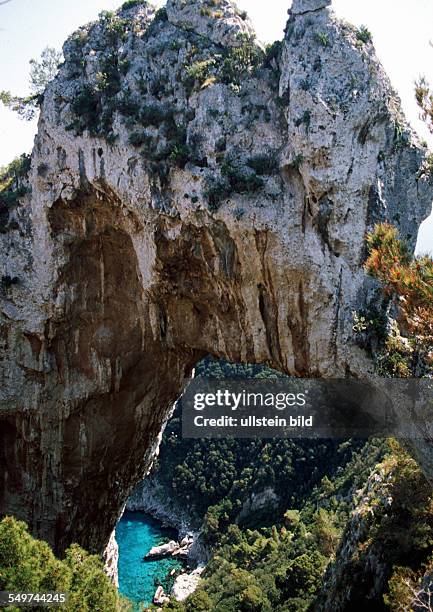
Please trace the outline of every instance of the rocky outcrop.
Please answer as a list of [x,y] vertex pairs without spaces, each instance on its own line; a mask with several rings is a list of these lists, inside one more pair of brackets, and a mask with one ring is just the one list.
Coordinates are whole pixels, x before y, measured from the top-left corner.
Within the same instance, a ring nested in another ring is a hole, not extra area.
[[193,542],[193,536],[186,536],[179,542],[172,540],[167,543],[157,546],[152,547],[144,557],[144,561],[151,561],[164,558],[173,557],[177,557],[180,559],[187,559],[191,547]]
[[272,487],[268,487],[259,492],[253,492],[249,498],[244,503],[237,517],[237,521],[241,522],[245,518],[266,508],[278,508],[279,497]]
[[154,605],[161,605],[161,606],[170,602],[170,599],[168,595],[166,595],[162,586],[158,586],[155,593],[153,600]]
[[110,537],[107,545],[104,551],[103,557],[104,561],[104,570],[107,575],[117,587],[119,586],[118,567],[119,554],[119,550],[115,535],[115,531],[113,531]]
[[357,492],[354,501],[354,510],[347,526],[337,553],[335,562],[331,562],[326,571],[321,595],[317,604],[317,609],[322,611],[333,612],[346,610],[362,602],[373,607],[376,602],[382,600],[389,578],[389,568],[384,557],[386,553],[381,545],[380,541],[374,542],[373,527],[380,516],[390,510],[393,501],[391,493],[393,474],[383,465],[379,465],[371,475],[363,489]]
[[126,506],[127,510],[146,512],[166,526],[176,529],[181,543],[187,538],[192,540],[187,551],[187,559],[190,566],[194,567],[206,564],[212,556],[209,547],[204,544],[201,534],[201,524],[193,518],[186,507],[182,507],[170,496],[169,492],[159,481],[157,475],[150,475],[137,485],[127,502]]
[[303,14],[313,11],[316,11],[331,5],[331,0],[293,0],[291,8],[290,13],[294,15]]
[[192,525],[192,518],[188,513],[186,508],[182,508],[177,504],[175,500],[171,499],[166,489],[158,481],[157,477],[150,475],[138,484],[127,501],[126,508],[131,511],[139,511],[146,512],[159,521],[164,525],[174,528],[178,531],[179,538],[183,538],[192,531],[195,531],[194,527],[199,527],[199,525]]
[[176,577],[172,588],[170,593],[173,598],[178,601],[183,601],[196,590],[200,582],[201,575],[205,568],[201,566],[189,573],[182,573]]
[[[337,20],[325,2],[295,2],[282,45],[274,45],[266,55],[250,38],[250,22],[227,0],[217,2],[172,0],[156,14],[146,2],[101,17],[100,22],[80,29],[64,45],[65,64],[45,93],[29,178],[31,189],[16,212],[17,223],[0,237],[2,274],[18,281],[1,289],[0,456],[0,513],[12,513],[28,521],[36,534],[49,540],[59,552],[73,540],[100,553],[107,542],[126,498],[144,475],[157,448],[161,429],[195,362],[208,353],[233,361],[263,362],[296,376],[360,376],[373,371],[369,356],[354,342],[352,315],[374,297],[374,287],[362,270],[365,232],[380,220],[390,220],[414,244],[419,224],[428,215],[433,191],[431,176],[421,170],[427,154],[403,119],[396,96],[375,56],[373,46],[352,27]],[[432,449],[422,430],[414,449],[427,472],[433,475]]]

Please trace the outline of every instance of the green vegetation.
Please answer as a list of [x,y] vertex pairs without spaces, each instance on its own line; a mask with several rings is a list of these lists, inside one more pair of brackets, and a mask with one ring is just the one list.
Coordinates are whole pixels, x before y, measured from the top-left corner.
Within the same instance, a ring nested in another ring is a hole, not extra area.
[[[225,83],[236,89],[240,87],[243,81],[254,74],[255,70],[266,62],[266,56],[263,52],[255,43],[254,39],[244,35],[240,36],[240,47],[231,47],[211,57],[202,57],[184,66],[186,75],[184,83],[189,93],[196,89],[204,88],[217,82]],[[277,52],[274,48],[273,52]]]
[[212,75],[212,70],[216,65],[216,60],[212,58],[202,60],[198,60],[194,62],[186,68],[187,80],[186,78],[185,83],[191,92],[196,84],[197,84],[199,88],[203,88],[211,84],[216,81],[216,77]]
[[429,178],[433,177],[433,153],[430,153],[426,158],[418,174],[418,178],[421,178],[423,176]]
[[221,10],[217,10],[220,6],[220,0],[207,0],[207,2],[201,7],[200,11],[201,15],[207,17],[216,19],[220,18],[224,15]]
[[[349,594],[349,598],[346,604],[348,610],[365,600],[366,594],[374,592],[377,579],[377,572],[370,562],[374,557],[380,565],[383,585],[383,592],[376,593],[375,597],[370,596],[369,603],[370,609],[412,610],[415,592],[422,590],[422,577],[432,568],[433,516],[433,494],[431,486],[425,478],[414,460],[395,442],[391,442],[391,450],[376,471],[380,475],[366,499],[360,503],[359,515],[364,527],[360,530],[355,549],[351,553],[344,566],[335,567],[338,577],[337,585],[330,584],[331,595],[337,596],[336,588]],[[427,584],[427,591],[432,595],[432,586]]]
[[275,158],[264,156],[259,156],[249,159],[246,166],[239,160],[228,156],[223,159],[221,166],[221,177],[209,177],[207,181],[206,188],[204,195],[208,202],[208,207],[211,212],[216,212],[219,208],[222,202],[234,193],[254,193],[263,187],[265,183],[261,175],[273,174],[278,170]]
[[264,55],[260,48],[255,44],[254,39],[247,36],[243,36],[241,46],[230,48],[226,53],[220,72],[220,80],[224,83],[239,87],[246,78],[254,73],[254,71],[263,63]]
[[[166,608],[185,612],[196,610],[235,612],[242,610],[256,610],[272,612],[298,612],[320,608],[321,600],[329,590],[336,601],[343,595],[349,598],[348,610],[367,602],[377,610],[394,609],[402,593],[408,602],[415,591],[422,590],[423,576],[432,565],[433,519],[433,492],[414,461],[395,443],[383,441],[322,441],[312,442],[284,440],[181,440],[180,415],[176,413],[165,432],[156,473],[168,496],[184,507],[186,501],[198,526],[203,521],[202,536],[213,551],[213,557],[206,569],[198,590],[183,603],[171,602]],[[281,376],[268,369],[255,366],[241,366],[206,360],[198,367],[198,374],[218,377]],[[344,563],[338,560],[338,548],[346,530],[350,530],[352,511],[357,508],[364,526],[355,542],[356,548]],[[253,511],[241,513],[252,496],[270,489],[278,492],[279,500],[268,499],[263,506]],[[330,569],[337,572],[338,581],[326,583],[326,591],[321,591]],[[376,477],[360,497],[360,491],[372,473],[381,475]],[[378,587],[378,570],[371,560],[376,558],[381,570],[381,583]],[[369,599],[375,587],[374,599]]]
[[366,272],[381,282],[385,296],[392,301],[404,322],[407,337],[403,337],[395,321],[382,349],[377,356],[381,374],[390,376],[407,377],[425,375],[432,372],[433,362],[433,260],[429,257],[412,257],[408,247],[399,237],[397,229],[387,223],[378,225],[368,238],[369,255],[365,265]]
[[165,7],[160,8],[155,14],[154,21],[156,23],[160,22],[164,22],[168,20],[168,17],[167,12]]
[[360,43],[366,44],[372,42],[372,37],[371,33],[368,28],[364,25],[361,25],[359,29],[357,30],[356,35],[357,41],[362,42]]
[[281,41],[275,41],[272,43],[270,43],[266,45],[265,50],[265,58],[266,62],[270,62],[274,59],[278,59],[281,53],[282,47],[283,46]]
[[304,161],[304,157],[303,154],[299,153],[300,154],[296,154],[294,158],[293,157],[292,166],[297,170],[299,170],[301,166]]
[[85,28],[81,28],[72,35],[72,39],[79,50],[81,50],[88,41],[89,33],[87,29]]
[[[397,229],[389,224],[384,223],[376,226],[375,230],[368,236],[368,257],[365,264],[365,268],[368,274],[381,282],[384,296],[383,304],[355,313],[353,330],[356,334],[358,344],[371,352],[375,360],[377,373],[384,377],[410,378],[415,377],[430,376],[433,371],[433,260],[429,257],[413,257],[407,245],[399,238]],[[397,311],[397,321],[389,318],[390,305]]]
[[[76,544],[67,549],[63,561],[56,558],[47,543],[35,539],[29,534],[26,524],[11,517],[5,517],[0,523],[0,590],[16,592],[66,592],[68,596],[67,603],[61,608],[69,612],[83,612],[100,610],[111,612],[130,609],[120,598],[115,587],[104,573],[102,563],[97,556],[90,555]],[[4,608],[9,612],[14,612],[20,609],[14,606]],[[44,605],[33,609],[45,610]]]
[[141,131],[135,131],[130,134],[129,139],[130,144],[131,144],[135,147],[139,147],[146,143],[150,143],[149,142],[152,138],[143,130],[139,130]]
[[[71,101],[71,109],[76,118],[65,129],[72,130],[78,135],[82,134],[84,130],[88,130],[91,136],[104,136],[107,141],[113,143],[116,139],[116,135],[112,132],[113,119],[116,109],[126,113],[131,112],[128,102],[127,91],[119,101],[117,97],[121,90],[121,75],[126,73],[129,68],[129,61],[119,54],[119,48],[126,39],[131,24],[131,20],[121,18],[114,11],[102,11],[99,16],[99,23],[106,41],[106,53],[99,58],[99,63],[94,82],[87,82],[78,87],[74,97]],[[90,33],[81,29],[73,38],[77,44],[76,59],[78,72],[75,76],[82,76],[86,63],[86,58],[82,54],[82,46],[88,39]]]
[[139,117],[140,109],[140,103],[138,99],[133,97],[130,90],[126,90],[122,95],[117,102],[117,110],[125,117],[129,117],[135,119]]
[[277,173],[279,169],[278,160],[275,154],[269,154],[267,155],[260,155],[253,157],[249,158],[247,162],[248,166],[254,170],[258,175],[271,175]]
[[422,112],[422,117],[427,124],[431,132],[433,132],[433,93],[427,81],[423,76],[416,82],[416,86],[415,93],[416,101]]
[[0,169],[0,233],[3,233],[12,228],[9,222],[9,214],[12,209],[18,202],[20,198],[24,196],[27,191],[27,187],[23,183],[24,180],[30,168],[31,159],[29,155],[24,154],[14,160],[4,168]]
[[90,85],[84,85],[77,93],[72,103],[71,107],[73,112],[77,117],[75,121],[65,129],[73,129],[78,135],[88,128],[90,134],[97,136],[100,132],[99,122],[102,110],[102,101],[100,93],[96,89]]
[[[194,609],[195,601],[202,609],[229,612],[243,610],[298,612],[320,608],[322,601],[345,601],[347,610],[366,604],[377,610],[411,610],[414,601],[422,602],[432,595],[433,585],[424,578],[433,567],[433,492],[417,465],[396,442],[256,440],[181,440],[179,415],[175,414],[165,433],[157,469],[158,477],[170,497],[182,504],[187,500],[197,526],[202,524],[202,537],[214,553],[197,592],[181,604],[173,602],[167,608],[184,612]],[[420,353],[426,363],[432,355],[433,260],[426,258],[413,258],[393,227],[382,223],[368,238],[367,272],[382,282],[385,303],[354,314],[354,331],[375,351],[377,372],[383,376],[419,376]],[[281,376],[267,368],[233,365],[207,359],[197,367],[197,374],[221,378]],[[396,322],[389,322],[387,305],[393,299],[405,320],[405,328],[410,337],[403,338]],[[353,548],[346,559],[338,547],[344,536]],[[249,505],[253,496],[268,495],[267,501],[253,510]],[[360,518],[352,527],[351,518],[354,508]],[[269,496],[269,490],[278,492],[278,500]],[[375,475],[361,494],[371,473]]]
[[15,96],[10,91],[0,91],[0,101],[8,108],[18,113],[21,118],[28,120],[34,119],[41,103],[46,86],[57,74],[58,68],[62,55],[53,48],[47,47],[42,52],[40,60],[30,59],[30,68],[29,83],[31,94],[25,97]]
[[307,132],[309,128],[311,123],[311,113],[308,109],[303,112],[303,114],[294,121],[296,127],[303,125],[304,125]]
[[145,127],[151,126],[158,127],[165,121],[173,118],[173,112],[159,105],[153,104],[149,104],[151,105],[146,105],[141,109],[139,117],[140,123]]
[[255,172],[246,168],[237,160],[233,159],[230,157],[226,157],[221,167],[221,173],[227,180],[230,186],[231,192],[242,193],[253,193],[264,186],[264,182],[262,178],[258,176]]
[[[198,525],[204,518],[202,533],[206,543],[212,547],[214,555],[206,570],[199,590],[182,604],[172,602],[167,608],[183,611],[199,609],[232,612],[255,610],[275,612],[308,610],[314,603],[322,586],[324,569],[333,558],[353,506],[353,494],[366,480],[371,470],[388,452],[387,443],[346,441],[238,440],[182,440],[180,434],[180,419],[177,413],[165,432],[156,472],[168,495],[183,506],[187,502]],[[266,368],[235,365],[206,360],[198,368],[197,374],[220,377],[275,377],[280,375]],[[277,501],[271,499],[256,510],[241,514],[251,495],[265,492],[270,488],[277,492],[279,497]]]
[[402,124],[397,120],[395,124],[394,135],[394,150],[397,151],[403,148],[408,145],[409,141],[409,135]]
[[316,32],[315,37],[318,43],[319,43],[324,47],[328,47],[330,44],[329,36],[327,33],[323,32]]
[[146,0],[128,0],[122,4],[121,9],[122,10],[126,10],[139,6],[144,5],[146,4]]

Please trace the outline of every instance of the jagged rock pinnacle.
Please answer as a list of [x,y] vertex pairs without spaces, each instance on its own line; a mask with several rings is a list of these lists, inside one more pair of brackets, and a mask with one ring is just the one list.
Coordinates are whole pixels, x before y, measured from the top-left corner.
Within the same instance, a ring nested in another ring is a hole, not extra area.
[[210,39],[215,43],[225,46],[240,46],[239,35],[245,35],[249,37],[255,37],[255,30],[246,13],[239,10],[234,2],[230,0],[219,0],[217,4],[212,5],[202,0],[168,0],[166,6],[167,13],[169,22],[182,28],[186,28]]
[[326,7],[332,5],[332,0],[293,0],[292,8],[288,11],[292,14],[301,14],[318,10]]

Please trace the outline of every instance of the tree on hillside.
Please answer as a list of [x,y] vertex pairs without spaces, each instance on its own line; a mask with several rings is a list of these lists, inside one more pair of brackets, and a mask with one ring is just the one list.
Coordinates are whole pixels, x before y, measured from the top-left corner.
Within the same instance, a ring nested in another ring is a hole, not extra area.
[[[47,543],[33,538],[28,531],[26,524],[11,517],[5,517],[0,522],[0,590],[6,591],[28,593],[29,591],[42,593],[59,592],[67,594],[67,602],[60,607],[67,612],[87,612],[100,610],[106,612],[117,612],[130,610],[129,603],[120,597],[115,586],[104,572],[102,562],[97,555],[91,555],[74,543],[67,549],[63,560],[57,559]],[[12,612],[20,608],[11,606],[6,608]],[[41,610],[46,608],[42,605],[35,610]]]
[[367,237],[369,255],[365,265],[367,273],[381,282],[384,294],[393,302],[397,313],[394,327],[386,340],[384,349],[379,358],[379,371],[382,375],[402,377],[421,376],[431,372],[433,365],[433,261],[429,256],[413,257],[405,243],[399,238],[397,229],[386,223],[376,225],[375,230]]
[[421,77],[416,83],[415,94],[417,103],[421,110],[421,117],[427,124],[431,132],[433,133],[433,93],[428,82],[425,77]]
[[47,85],[57,74],[58,68],[62,55],[52,47],[46,47],[43,51],[39,60],[33,59],[30,60],[30,66],[29,83],[31,94],[25,97],[15,96],[9,91],[0,91],[0,101],[8,108],[18,113],[21,118],[28,120],[33,120],[42,101],[44,92]]

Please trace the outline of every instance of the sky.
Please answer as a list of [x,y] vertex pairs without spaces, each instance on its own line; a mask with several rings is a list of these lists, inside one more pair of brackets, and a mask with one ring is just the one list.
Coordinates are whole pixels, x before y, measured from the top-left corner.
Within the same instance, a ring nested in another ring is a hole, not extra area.
[[[422,74],[433,83],[433,47],[429,44],[433,37],[433,0],[333,0],[333,7],[337,15],[359,26],[365,24],[372,33],[377,53],[401,98],[404,110],[411,124],[433,149],[433,137],[419,118],[419,111],[414,99],[414,82]],[[21,0],[11,0],[0,7],[0,90],[9,90],[18,95],[28,94],[27,83],[30,58],[39,58],[41,52],[47,45],[60,49],[64,40],[79,26],[96,18],[99,12],[118,8],[123,0]],[[248,11],[260,40],[270,42],[282,37],[291,0],[237,0],[238,7]],[[31,150],[37,122],[28,123],[19,119],[11,112],[0,106],[0,167],[23,152]],[[433,252],[433,214],[421,227],[418,242],[418,252]],[[162,5],[164,0],[156,0],[153,4]]]

